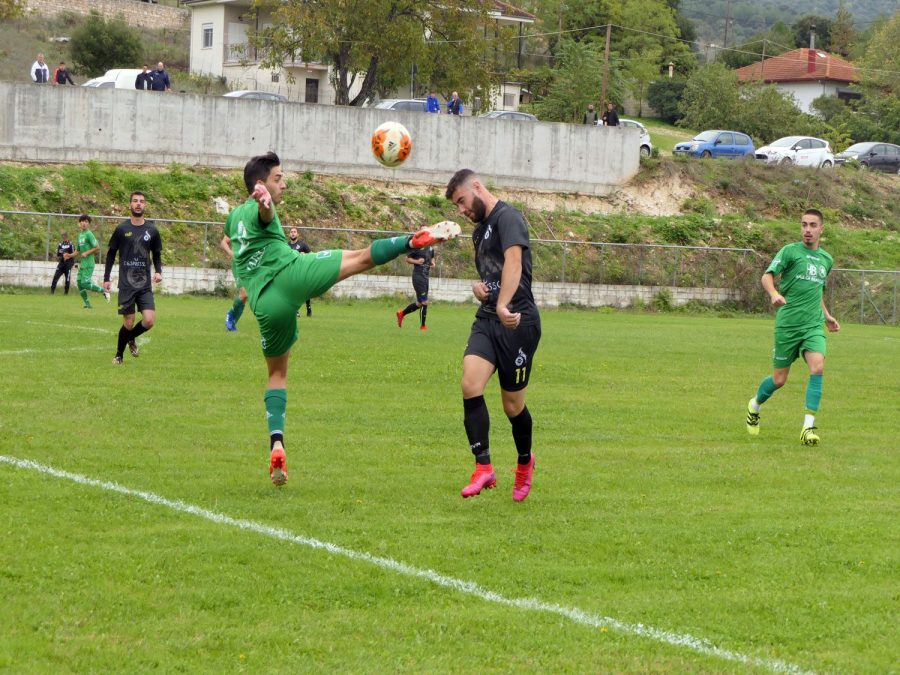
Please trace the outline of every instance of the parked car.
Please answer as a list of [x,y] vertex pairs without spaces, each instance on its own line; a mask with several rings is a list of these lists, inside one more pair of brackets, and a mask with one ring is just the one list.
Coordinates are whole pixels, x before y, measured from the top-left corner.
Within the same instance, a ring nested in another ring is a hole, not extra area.
[[752,157],[755,151],[752,139],[747,135],[736,131],[716,130],[709,130],[701,132],[690,141],[675,144],[672,155],[683,155],[702,158],[729,158],[734,159],[748,156]]
[[282,102],[287,102],[288,100],[286,96],[271,92],[255,90],[238,90],[225,93],[223,97],[258,100],[264,100]]
[[857,160],[863,167],[875,170],[900,174],[900,146],[886,143],[865,142],[852,145],[834,157],[837,164],[842,164],[850,160]]
[[480,118],[493,119],[500,119],[512,121],[524,121],[537,122],[538,118],[534,115],[526,112],[512,111],[495,110],[479,115]]
[[135,89],[136,77],[143,72],[142,69],[112,69],[107,71],[104,75],[89,80],[81,85],[85,87],[126,89]]
[[371,107],[382,109],[387,109],[403,111],[426,112],[426,99],[383,99]]
[[650,135],[645,126],[639,122],[628,119],[620,118],[618,125],[629,128],[637,128],[640,132],[639,150],[642,157],[649,157],[652,152],[652,145]]
[[831,168],[834,164],[834,156],[828,142],[819,138],[800,136],[789,136],[777,140],[756,150],[755,158],[769,165],[792,165],[820,168]]

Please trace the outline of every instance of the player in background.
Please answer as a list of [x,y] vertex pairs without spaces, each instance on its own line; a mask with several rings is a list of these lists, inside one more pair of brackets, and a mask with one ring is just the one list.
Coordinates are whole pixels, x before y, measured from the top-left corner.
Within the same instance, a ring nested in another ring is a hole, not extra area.
[[[124,349],[127,344],[133,357],[140,356],[135,339],[154,326],[156,313],[151,281],[158,283],[162,282],[161,238],[155,224],[144,217],[146,198],[142,192],[136,191],[130,195],[130,218],[121,222],[110,237],[106,258],[103,288],[108,292],[111,287],[110,277],[117,253],[119,254],[118,301],[118,313],[123,316],[123,324],[119,331],[115,356],[113,360],[114,365],[122,365]],[[141,314],[141,321],[135,326],[135,306]],[[151,278],[150,261],[151,255],[154,271]]]
[[[299,230],[295,227],[291,227],[289,231],[289,246],[294,250],[301,254],[311,253],[311,250],[308,244],[303,240],[299,238]],[[311,300],[307,299],[306,304],[306,315],[309,319],[312,315],[311,304]]]
[[497,371],[504,411],[510,422],[518,456],[513,492],[514,501],[523,501],[530,493],[534,467],[532,448],[532,418],[525,402],[526,389],[534,366],[533,359],[541,337],[540,316],[531,291],[532,267],[528,226],[521,212],[492,195],[473,171],[464,168],[456,172],[447,186],[446,197],[476,226],[472,236],[475,249],[475,264],[480,277],[472,286],[473,294],[480,302],[464,354],[462,384],[465,429],[476,464],[470,481],[460,492],[464,498],[479,494],[483,489],[496,487],[496,476],[492,466],[489,450],[490,417],[483,395],[488,379]]
[[89,215],[85,214],[79,216],[79,225],[81,229],[77,239],[77,249],[78,253],[76,257],[80,259],[77,280],[77,286],[85,307],[91,310],[92,306],[88,298],[88,290],[103,294],[106,301],[110,302],[110,293],[94,283],[92,277],[95,267],[95,255],[99,250],[99,243],[90,228],[92,220]]
[[405,316],[414,312],[419,308],[421,312],[420,321],[420,330],[427,330],[426,321],[428,302],[428,294],[431,268],[435,266],[435,254],[433,246],[410,252],[404,261],[413,266],[412,277],[412,282],[416,298],[415,302],[411,303],[405,308],[396,312],[398,327],[402,327]]
[[226,220],[225,229],[225,233],[220,243],[220,247],[228,256],[232,263],[232,271],[235,284],[238,292],[233,301],[232,308],[226,313],[225,322],[226,329],[230,332],[237,332],[237,324],[241,317],[247,301],[247,295],[245,290],[241,285],[234,259],[234,253],[231,244],[231,238],[234,233],[229,231],[229,222]]
[[264,400],[269,433],[270,477],[274,485],[283,485],[288,479],[284,442],[285,416],[287,400],[286,388],[290,351],[298,336],[296,311],[307,299],[321,295],[339,281],[387,262],[411,250],[454,238],[461,231],[457,223],[445,222],[422,228],[414,234],[376,240],[366,249],[320,251],[314,254],[298,255],[288,244],[275,207],[282,201],[286,185],[280,160],[274,151],[249,159],[243,171],[249,198],[230,212],[226,224],[226,232],[233,232],[231,239],[241,283],[247,291],[249,306],[258,320],[261,336],[261,345],[268,372],[268,380]]
[[[832,257],[819,246],[824,224],[822,213],[815,209],[806,209],[800,219],[802,241],[786,245],[778,253],[762,276],[761,283],[777,311],[774,332],[773,373],[762,381],[755,397],[748,402],[747,431],[754,436],[759,434],[760,408],[774,393],[786,383],[792,363],[801,355],[806,361],[809,371],[805,402],[806,410],[801,435],[801,444],[813,446],[819,442],[815,420],[822,393],[822,382],[826,349],[826,339],[823,324],[832,332],[840,331],[839,323],[826,308],[823,297],[827,276],[833,265]],[[774,284],[776,275],[780,275],[779,289]]]

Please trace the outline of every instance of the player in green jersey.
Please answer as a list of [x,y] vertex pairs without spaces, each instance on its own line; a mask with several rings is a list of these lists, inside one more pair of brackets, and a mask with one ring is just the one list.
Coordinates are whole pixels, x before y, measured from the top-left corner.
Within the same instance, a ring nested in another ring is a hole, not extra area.
[[106,301],[110,302],[110,293],[94,283],[92,277],[95,266],[95,255],[99,250],[99,243],[90,229],[92,220],[89,215],[84,214],[79,217],[79,225],[81,229],[77,239],[77,256],[79,260],[79,269],[77,279],[77,283],[85,308],[92,309],[91,303],[88,298],[88,290],[103,294]]
[[[755,396],[748,403],[747,428],[750,435],[759,435],[760,406],[786,383],[792,363],[801,355],[809,367],[809,379],[806,391],[806,412],[801,433],[801,442],[805,445],[817,445],[819,440],[815,425],[815,416],[820,404],[826,345],[823,323],[831,333],[840,330],[839,322],[830,314],[824,303],[823,293],[827,277],[833,265],[832,257],[818,246],[824,225],[822,213],[815,209],[806,209],[801,218],[802,242],[792,243],[782,248],[762,276],[761,283],[770,298],[772,306],[777,308],[775,327],[775,346],[773,352],[773,374],[762,381]],[[780,275],[779,288],[775,288],[775,278]]]
[[259,324],[262,350],[268,369],[268,382],[264,398],[270,439],[270,478],[275,485],[283,485],[288,478],[284,445],[284,425],[286,405],[286,386],[290,349],[298,337],[296,310],[308,299],[322,294],[339,281],[387,262],[414,249],[422,248],[457,237],[461,229],[458,224],[446,221],[419,230],[414,234],[376,240],[366,249],[320,251],[314,254],[300,255],[289,246],[275,208],[281,201],[286,186],[280,160],[274,152],[251,159],[245,166],[244,179],[250,198],[229,213],[225,228],[234,254],[234,269],[247,295],[249,304]]

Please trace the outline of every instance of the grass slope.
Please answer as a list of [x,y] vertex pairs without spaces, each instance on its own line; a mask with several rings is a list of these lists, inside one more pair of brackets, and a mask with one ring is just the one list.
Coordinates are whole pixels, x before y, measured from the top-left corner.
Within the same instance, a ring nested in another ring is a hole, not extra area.
[[[801,368],[764,409],[760,438],[744,433],[743,407],[770,366],[771,321],[559,311],[543,313],[544,334],[529,395],[538,461],[533,495],[520,505],[510,499],[514,450],[493,381],[486,395],[493,415],[493,448],[500,488],[468,501],[457,494],[471,470],[458,389],[461,355],[473,307],[435,304],[427,333],[395,327],[392,303],[315,303],[313,320],[300,319],[301,339],[292,365],[287,431],[290,484],[279,491],[268,483],[262,394],[265,380],[254,317],[246,315],[236,335],[223,332],[223,300],[158,297],[158,322],[138,358],[117,369],[109,364],[118,321],[110,305],[82,311],[77,296],[0,295],[0,361],[4,374],[0,454],[28,459],[460,578],[511,597],[533,597],[624,621],[689,634],[751,657],[779,659],[822,672],[886,672],[899,661],[894,599],[898,572],[896,406],[900,361],[894,330],[850,325],[830,340],[818,449],[798,444],[805,380]],[[2,492],[0,566],[0,670],[57,672],[168,671],[198,672],[427,671],[485,671],[744,672],[758,670],[614,630],[590,629],[550,615],[497,605],[345,558],[260,536],[91,487],[0,464]]]

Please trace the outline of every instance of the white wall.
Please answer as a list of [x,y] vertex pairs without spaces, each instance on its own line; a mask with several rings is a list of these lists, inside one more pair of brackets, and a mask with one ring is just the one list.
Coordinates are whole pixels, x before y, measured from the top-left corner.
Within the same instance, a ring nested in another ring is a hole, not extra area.
[[[175,164],[234,168],[243,167],[249,157],[273,150],[280,154],[288,171],[306,171],[443,185],[458,168],[469,167],[479,171],[486,180],[501,187],[568,193],[608,194],[632,177],[639,169],[638,130],[625,128],[600,128],[574,124],[513,122],[385,110],[232,99],[216,96],[152,93],[127,90],[72,87],[35,87],[29,84],[0,83],[0,160],[51,162],[81,162],[92,159],[105,162],[165,166]],[[371,156],[371,131],[389,118],[403,122],[413,138],[413,154],[401,168],[385,169]]]
[[833,82],[817,82],[804,82],[782,83],[777,84],[777,88],[781,91],[792,95],[801,111],[805,113],[811,113],[811,102],[824,94],[837,96],[838,84]]
[[[223,74],[222,68],[223,52],[225,40],[225,7],[221,5],[212,5],[208,6],[199,6],[193,9],[191,14],[190,53],[190,72],[196,74],[219,76]],[[202,44],[202,28],[204,24],[213,24],[213,43],[212,48],[203,49]]]

